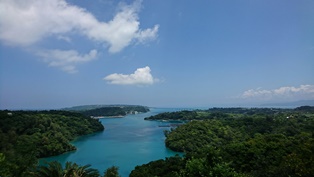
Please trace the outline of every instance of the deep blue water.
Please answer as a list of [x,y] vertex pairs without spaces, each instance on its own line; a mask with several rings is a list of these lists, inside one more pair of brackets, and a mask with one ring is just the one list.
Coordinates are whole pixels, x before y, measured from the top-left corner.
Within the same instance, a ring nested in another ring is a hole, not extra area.
[[58,161],[64,164],[68,161],[75,162],[81,165],[91,164],[93,169],[94,168],[99,170],[101,174],[108,168],[114,165],[119,167],[119,172],[122,177],[129,176],[130,172],[135,168],[135,166],[144,164],[154,160],[163,159],[166,157],[173,156],[177,153],[166,148],[164,143],[165,137],[163,133],[164,130],[169,129],[168,127],[160,127],[158,126],[166,123],[155,121],[145,121],[144,118],[153,115],[164,112],[169,112],[182,110],[183,109],[157,108],[151,108],[151,112],[134,115],[128,115],[123,118],[111,118],[101,119],[102,124],[105,126],[105,131],[91,135],[83,136],[71,143],[77,147],[76,151],[67,153],[57,156],[41,159],[40,164],[44,161]]

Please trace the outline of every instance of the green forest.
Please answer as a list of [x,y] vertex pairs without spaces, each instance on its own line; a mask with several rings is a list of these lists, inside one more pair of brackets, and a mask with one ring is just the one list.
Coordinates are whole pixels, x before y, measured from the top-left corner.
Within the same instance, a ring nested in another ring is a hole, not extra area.
[[4,177],[17,176],[15,177],[26,176],[33,176],[29,174],[37,164],[37,159],[43,157],[58,155],[65,152],[77,149],[72,145],[69,142],[79,136],[85,135],[104,130],[103,126],[98,120],[90,118],[78,113],[63,111],[10,111],[6,110],[0,112],[0,176]]
[[169,131],[165,131],[166,138],[165,143],[167,147],[175,151],[182,152],[186,152],[184,157],[177,156],[155,161],[136,167],[130,175],[131,177],[158,176],[233,176],[272,177],[300,176],[309,177],[314,175],[314,107],[305,106],[294,109],[264,109],[254,108],[250,109],[242,108],[214,108],[203,111],[199,110],[195,111],[183,111],[171,113],[164,113],[147,118],[146,120],[189,120],[189,122]]
[[98,108],[90,110],[83,111],[79,112],[83,114],[83,115],[95,117],[98,116],[125,116],[126,114],[126,113],[122,108],[118,107],[101,107],[103,108]]
[[67,108],[63,110],[77,112],[87,116],[95,116],[93,117],[100,116],[124,116],[128,114],[144,113],[149,111],[149,108],[145,106],[133,105],[87,105],[83,106],[76,106],[71,108]]
[[[183,152],[183,156],[176,156],[154,161],[135,167],[129,177],[199,177],[284,177],[288,176],[295,177],[311,177],[314,173],[314,107],[303,106],[293,109],[253,108],[211,108],[207,110],[183,111],[159,114],[144,119],[154,121],[181,121],[186,123],[165,131],[165,146],[177,152]],[[26,177],[30,176],[41,177],[119,177],[118,167],[114,166],[104,170],[102,174],[97,170],[88,165],[83,166],[68,161],[64,167],[58,162],[51,162],[43,166],[37,166],[38,158],[56,155],[76,148],[68,142],[80,136],[104,130],[103,125],[97,120],[77,112],[59,111],[0,111],[0,177]]]

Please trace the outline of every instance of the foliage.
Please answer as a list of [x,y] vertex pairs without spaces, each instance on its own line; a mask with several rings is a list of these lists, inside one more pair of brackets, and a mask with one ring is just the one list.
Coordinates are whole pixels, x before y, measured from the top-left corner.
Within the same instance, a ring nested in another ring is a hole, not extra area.
[[[101,177],[101,176],[98,170],[96,169],[91,168],[91,165],[86,165],[82,166],[75,163],[70,162],[66,162],[64,169],[61,164],[56,161],[52,161],[54,162],[50,162],[43,166],[38,167],[33,173],[33,176],[38,177]],[[118,167],[114,166],[112,166],[105,171],[103,177],[120,177],[120,176],[118,172]]]
[[0,149],[1,156],[0,167],[1,167],[0,176],[28,176],[37,163],[37,158],[57,155],[68,151],[75,150],[75,147],[68,142],[79,136],[84,135],[103,130],[105,128],[98,120],[89,118],[81,114],[63,111],[10,111],[6,110],[4,111],[0,111],[0,142],[1,140]]
[[197,114],[195,111],[181,111],[177,112],[169,112],[163,113],[153,116],[151,116],[144,119],[146,120],[186,120],[195,119],[195,118]]
[[118,170],[119,168],[115,166],[113,166],[109,168],[104,172],[104,177],[120,177],[119,172],[118,174]]
[[87,116],[125,116],[126,114],[126,113],[122,108],[118,107],[101,107],[103,108],[98,108],[90,110],[82,111],[81,113]]
[[54,161],[49,163],[48,162],[47,166],[41,166],[34,172],[34,176],[39,177],[99,177],[100,175],[98,170],[91,168],[90,169],[90,165],[87,165],[81,166],[75,163],[69,162],[66,163],[65,168],[62,167],[62,166],[59,162],[55,161]]
[[130,177],[144,177],[148,176],[173,177],[187,177],[204,176],[213,177],[217,176],[232,177],[236,177],[244,176],[246,175],[235,172],[227,163],[223,162],[221,158],[217,156],[216,152],[208,149],[207,149],[201,153],[204,154],[200,157],[193,156],[184,158],[179,156],[171,157],[164,160],[162,159],[155,161],[150,162],[150,163],[135,167],[135,169],[131,172]]
[[136,112],[141,113],[145,113],[150,111],[150,109],[148,107],[144,106],[139,106],[133,105],[135,106],[131,105],[125,105],[123,106],[124,105],[120,106],[127,114],[135,114]]
[[124,116],[127,114],[134,114],[138,112],[144,113],[149,111],[149,108],[145,106],[131,105],[87,105],[83,106],[77,106],[70,108],[66,108],[65,110],[69,111],[78,112],[83,114],[87,116]]
[[145,118],[145,120],[160,120],[164,121],[175,120],[185,120],[189,121],[196,120],[220,119],[231,118],[245,117],[249,117],[253,115],[257,116],[258,115],[272,115],[281,113],[281,114],[285,113],[289,113],[293,111],[296,113],[299,110],[307,110],[307,112],[312,109],[310,108],[312,107],[304,106],[305,107],[300,107],[295,109],[295,110],[290,109],[268,108],[211,108],[207,110],[203,110],[187,111],[187,110],[175,112],[167,112],[159,114]]
[[179,156],[174,156],[176,157],[171,157],[167,158],[164,160],[162,159],[155,161],[150,162],[150,163],[135,167],[135,169],[131,172],[130,177],[139,177],[156,176],[171,177],[175,177],[180,176],[180,170],[183,169],[184,169],[185,163],[184,159],[183,158]]
[[[278,177],[284,176],[307,177],[313,176],[314,172],[314,116],[313,107],[306,106],[293,109],[281,109],[255,108],[251,109],[241,108],[214,108],[207,110],[185,111],[170,113],[165,113],[151,117],[146,120],[189,120],[187,123],[169,131],[165,131],[166,138],[165,142],[166,146],[175,151],[185,152],[185,157],[176,156],[158,160],[137,167],[131,172],[130,177],[159,176],[180,177],[205,176],[212,177],[216,176],[237,177]],[[52,162],[36,168],[37,158],[60,153],[74,149],[68,142],[78,136],[102,130],[104,129],[100,122],[78,113],[61,111],[0,111],[0,176],[6,176],[10,177],[17,176],[21,177],[36,176],[69,176],[74,177],[85,176],[100,177],[99,172],[88,165],[82,166],[68,161],[64,168],[59,162]],[[104,171],[104,177],[119,177],[118,168],[114,166]]]
[[165,142],[167,147],[175,151],[184,152],[190,152],[194,150],[208,145],[218,147],[224,145],[233,139],[243,137],[240,132],[236,132],[229,126],[223,126],[222,122],[215,119],[207,121],[193,121],[187,124],[178,127],[173,131],[169,133],[165,133],[167,138]]
[[[254,108],[250,109],[244,108],[213,108],[208,110],[186,111],[171,113],[164,113],[145,119],[148,120],[189,120],[190,122],[165,132],[166,138],[165,142],[166,146],[175,151],[185,152],[185,157],[178,161],[169,164],[167,160],[158,160],[135,168],[131,174],[143,174],[147,174],[147,176],[168,176],[170,173],[179,176],[253,176],[259,177],[290,176],[312,176],[314,173],[314,116],[313,107],[306,106],[293,109],[286,109]],[[166,171],[161,174],[169,166],[175,166],[176,162],[181,168],[170,172]],[[160,169],[154,170],[156,166]]]

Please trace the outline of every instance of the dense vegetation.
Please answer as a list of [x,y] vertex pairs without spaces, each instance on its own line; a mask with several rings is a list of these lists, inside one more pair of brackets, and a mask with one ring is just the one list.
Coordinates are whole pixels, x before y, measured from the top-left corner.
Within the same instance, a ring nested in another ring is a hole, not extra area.
[[98,108],[90,110],[82,111],[80,112],[83,114],[87,116],[125,116],[126,114],[126,113],[122,108],[118,107],[101,107],[103,108]]
[[136,106],[129,105],[125,106],[119,106],[128,114],[135,114],[136,112],[139,113],[145,113],[150,111],[150,109],[148,107],[144,106]]
[[[206,110],[186,111],[171,113],[163,113],[149,118],[148,120],[185,120],[187,123],[165,132],[166,138],[165,145],[174,151],[185,152],[185,157],[177,156],[150,162],[135,168],[129,176],[134,177],[158,176],[175,177],[216,176],[238,177],[247,177],[300,176],[309,177],[314,175],[314,107],[304,106],[294,109],[278,109],[214,108]],[[0,176],[13,177],[43,176],[64,177],[84,176],[89,177],[119,177],[118,168],[114,166],[108,169],[101,175],[98,170],[92,168],[88,165],[82,166],[68,161],[63,168],[59,162],[51,162],[44,166],[37,167],[37,158],[58,154],[75,148],[68,142],[79,136],[103,130],[104,128],[99,121],[75,112],[57,111],[0,111]]]
[[173,120],[192,120],[199,119],[198,113],[195,111],[179,111],[177,112],[167,112],[158,114],[154,116],[149,116],[151,117],[144,118],[144,120],[160,120],[164,121]]
[[165,132],[166,138],[166,146],[175,151],[185,152],[185,157],[174,157],[156,161],[137,167],[131,173],[130,177],[149,176],[255,176],[259,177],[276,176],[313,176],[314,172],[314,107],[305,106],[294,109],[260,109],[256,108],[252,109],[238,108],[215,108],[204,111],[184,111],[173,113],[165,113],[151,117],[147,120],[190,120],[190,122],[171,130]]
[[[102,177],[99,172],[98,170],[94,169],[89,165],[87,165],[81,166],[75,163],[69,162],[68,161],[63,169],[62,165],[58,162],[55,161],[48,163],[47,166],[41,166],[33,171],[30,175],[37,177]],[[105,171],[103,177],[120,177],[120,176],[118,172],[118,167],[112,166]]]
[[304,106],[302,107],[297,108],[294,110],[289,109],[269,108],[211,108],[207,110],[201,110],[187,111],[187,110],[175,112],[167,112],[159,114],[145,118],[145,120],[161,120],[165,121],[170,120],[182,120],[186,121],[197,120],[204,120],[216,118],[220,119],[223,118],[234,118],[246,116],[257,115],[259,114],[264,115],[271,115],[287,113],[292,112],[290,111],[299,112],[297,111],[306,112],[312,111],[313,107]]
[[65,109],[65,110],[77,112],[81,113],[87,116],[124,116],[127,114],[144,113],[149,111],[149,108],[144,106],[132,105],[87,105],[85,106],[78,106],[70,108]]
[[24,176],[29,170],[32,167],[37,163],[37,158],[57,155],[68,151],[75,150],[75,147],[68,142],[79,136],[88,134],[104,130],[103,125],[98,120],[90,118],[78,113],[62,111],[0,111],[0,176]]

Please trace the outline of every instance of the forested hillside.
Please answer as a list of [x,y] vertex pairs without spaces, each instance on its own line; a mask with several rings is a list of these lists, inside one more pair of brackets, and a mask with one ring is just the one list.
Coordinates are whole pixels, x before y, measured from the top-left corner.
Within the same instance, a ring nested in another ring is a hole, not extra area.
[[92,117],[101,116],[125,116],[126,114],[126,113],[122,108],[118,107],[101,107],[103,108],[99,108],[83,111],[78,111],[81,113],[87,116],[94,116]]
[[68,151],[75,150],[75,147],[68,142],[79,136],[88,134],[104,130],[103,125],[98,120],[90,118],[78,113],[62,111],[0,111],[0,172],[0,176],[12,176],[10,175],[1,175],[1,174],[14,173],[14,176],[22,176],[23,172],[27,171],[26,169],[37,163],[37,158],[57,155]]
[[68,108],[64,109],[64,110],[76,112],[81,113],[87,116],[124,116],[128,114],[143,113],[148,112],[149,110],[149,108],[145,106],[133,105],[86,105],[84,106],[77,106],[70,108]]
[[234,118],[248,116],[261,114],[262,115],[271,115],[288,113],[292,112],[296,113],[301,110],[303,112],[314,112],[311,107],[305,106],[294,109],[290,109],[268,108],[211,108],[207,110],[201,110],[187,111],[187,110],[175,112],[167,112],[159,114],[145,118],[145,120],[161,120],[165,121],[170,120],[183,120],[187,121],[194,120],[203,120],[217,118]]
[[165,132],[166,138],[165,142],[167,147],[175,151],[185,152],[185,157],[174,157],[163,160],[154,161],[144,165],[136,167],[131,173],[130,177],[149,176],[243,176],[266,177],[306,176],[311,177],[314,173],[314,112],[313,107],[306,106],[293,109],[273,109],[217,108],[211,109],[204,111],[187,111],[172,113],[165,113],[152,117],[156,120],[190,120],[190,122],[171,130]]
[[[167,147],[175,151],[184,152],[184,157],[178,156],[157,160],[136,167],[129,176],[136,177],[158,176],[163,177],[193,177],[197,176],[246,177],[311,177],[314,173],[314,107],[305,106],[294,109],[287,109],[255,108],[251,109],[243,108],[212,108],[207,110],[185,111],[170,113],[164,113],[151,117],[155,120],[183,120],[187,123],[165,132],[166,139],[165,143]],[[0,176],[12,177],[35,176],[89,176],[98,177],[102,176],[99,172],[88,165],[83,166],[69,162],[63,168],[59,162],[52,162],[45,166],[36,167],[38,158],[58,154],[75,149],[69,142],[78,136],[100,131],[105,129],[99,121],[75,112],[57,111],[0,111]],[[113,166],[105,171],[104,176],[119,176],[117,167]]]

